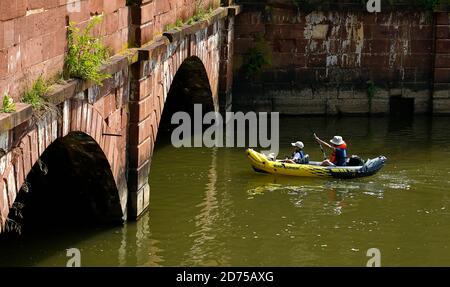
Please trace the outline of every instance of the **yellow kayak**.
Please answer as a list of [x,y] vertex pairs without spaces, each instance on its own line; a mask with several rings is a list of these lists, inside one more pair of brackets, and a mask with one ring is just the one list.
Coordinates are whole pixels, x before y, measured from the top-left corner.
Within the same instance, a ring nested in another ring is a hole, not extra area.
[[348,179],[369,176],[378,172],[385,164],[387,160],[383,155],[376,158],[368,160],[361,165],[355,166],[345,166],[341,167],[331,166],[328,167],[320,166],[320,162],[310,162],[307,164],[299,164],[287,163],[277,160],[270,160],[267,156],[252,149],[247,149],[246,152],[248,160],[255,171],[265,173],[302,177],[314,177],[335,178]]

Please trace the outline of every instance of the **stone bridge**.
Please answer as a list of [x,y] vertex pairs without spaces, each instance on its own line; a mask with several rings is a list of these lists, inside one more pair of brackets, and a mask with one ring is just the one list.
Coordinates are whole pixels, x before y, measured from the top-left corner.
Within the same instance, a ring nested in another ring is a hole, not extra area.
[[[406,8],[406,4],[386,6],[381,13],[369,14],[361,1],[320,1],[329,4],[313,8],[286,0],[66,0],[53,1],[31,0],[0,0],[0,100],[6,92],[15,100],[17,108],[14,113],[0,113],[0,232],[20,226],[40,227],[45,220],[59,218],[80,223],[100,222],[115,223],[137,218],[149,205],[150,191],[148,174],[157,135],[166,131],[171,115],[177,111],[192,112],[193,103],[202,103],[205,112],[214,110],[223,112],[232,109],[301,114],[335,115],[340,114],[395,114],[402,116],[421,113],[450,115],[450,17],[448,5],[436,6],[432,14],[419,7]],[[67,25],[73,21],[82,29],[94,15],[102,15],[103,22],[92,32],[114,52],[103,70],[112,76],[100,85],[80,80],[55,81],[63,70],[67,44]],[[39,110],[20,102],[25,92],[40,76],[55,83],[46,98],[44,108]]]
[[[81,1],[81,10],[75,13],[69,9],[70,2],[62,5],[48,4],[12,5],[2,12],[0,20],[31,21],[31,17],[42,14],[43,20],[48,12],[68,18],[86,20],[97,11],[104,14],[106,27],[102,27],[101,34],[117,53],[102,69],[112,76],[100,85],[87,81],[72,80],[54,85],[50,94],[46,96],[47,103],[44,111],[36,111],[28,104],[16,103],[16,112],[9,114],[0,113],[0,172],[2,179],[0,186],[0,231],[17,227],[20,221],[38,224],[53,214],[78,222],[96,222],[115,223],[137,218],[149,206],[150,190],[148,178],[152,155],[160,123],[177,110],[189,110],[193,103],[201,103],[209,110],[224,111],[230,108],[231,100],[231,79],[232,65],[234,16],[240,11],[239,6],[219,5],[218,1],[175,1],[149,0],[135,1],[128,7],[124,1],[117,1],[114,7],[94,5],[104,1]],[[34,65],[24,64],[37,50],[25,50],[24,54],[14,54],[13,48],[31,45],[34,37],[24,43],[17,43],[7,50],[6,71],[0,72],[0,83],[8,81],[9,93],[18,98],[13,92],[22,86],[9,84],[18,80],[15,55],[26,59],[19,61],[21,72],[30,76],[40,63]],[[186,19],[194,14],[197,2],[201,2],[211,10],[205,18],[192,24],[171,30],[164,27],[180,17]],[[124,38],[128,44],[133,42],[139,47],[122,49]],[[50,48],[41,40],[39,54]],[[86,10],[91,12],[86,15],[82,15]],[[43,61],[45,68],[49,61]]]

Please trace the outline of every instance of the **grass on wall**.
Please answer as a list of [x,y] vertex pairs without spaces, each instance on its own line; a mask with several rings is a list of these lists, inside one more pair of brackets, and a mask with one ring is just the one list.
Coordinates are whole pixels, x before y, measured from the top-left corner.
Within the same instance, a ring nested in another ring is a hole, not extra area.
[[110,55],[108,48],[104,46],[100,38],[95,37],[91,35],[92,29],[102,21],[101,15],[92,18],[85,29],[81,31],[74,22],[70,22],[68,30],[68,52],[65,61],[65,77],[77,78],[84,80],[90,80],[101,86],[103,80],[111,77],[111,75],[100,72],[101,66],[106,62]]
[[34,83],[30,89],[26,91],[22,99],[22,102],[29,104],[35,109],[40,109],[43,105],[44,101],[43,97],[50,91],[50,84],[43,79],[41,75]]
[[12,113],[16,111],[16,107],[14,102],[12,98],[10,97],[8,93],[4,93],[3,97],[2,106],[0,109],[0,112],[3,113]]
[[247,79],[251,79],[262,71],[263,69],[272,65],[272,61],[271,52],[270,48],[262,35],[258,35],[255,40],[255,44],[253,48],[250,49],[244,59],[243,70]]

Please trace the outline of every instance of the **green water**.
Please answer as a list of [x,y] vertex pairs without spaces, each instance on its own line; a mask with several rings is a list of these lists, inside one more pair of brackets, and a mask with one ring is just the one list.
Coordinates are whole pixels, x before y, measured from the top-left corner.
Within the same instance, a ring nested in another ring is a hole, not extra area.
[[244,149],[209,148],[174,149],[161,138],[155,151],[150,175],[151,195],[151,209],[137,222],[131,222],[122,227],[92,231],[66,230],[26,239],[6,247],[1,245],[1,265],[66,266],[66,248],[80,248],[82,266],[334,266],[365,266],[368,259],[365,252],[370,248],[378,248],[381,253],[381,265],[386,266],[450,266],[450,168],[448,163],[450,156],[450,118],[434,118],[418,117],[411,121],[390,120],[386,118],[348,118],[336,119],[291,117],[281,119],[281,156],[291,153],[289,142],[303,140],[307,151],[313,159],[321,158],[321,152],[312,139],[310,127],[324,139],[340,133],[347,140],[350,154],[358,154],[366,158],[385,154],[390,161],[376,176],[351,181],[277,177],[253,172],[245,158]]

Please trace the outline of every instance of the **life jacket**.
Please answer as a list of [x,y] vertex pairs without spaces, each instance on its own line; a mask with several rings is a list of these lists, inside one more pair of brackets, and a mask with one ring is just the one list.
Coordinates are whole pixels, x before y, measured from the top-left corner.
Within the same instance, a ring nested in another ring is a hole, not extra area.
[[292,157],[290,158],[294,158],[297,153],[301,154],[300,155],[300,160],[304,158],[305,154],[304,156],[304,151],[302,150],[298,151],[294,151],[292,154]]
[[347,156],[347,147],[346,143],[336,146],[331,155],[329,159],[332,163],[336,165],[341,166],[345,165],[346,160]]

